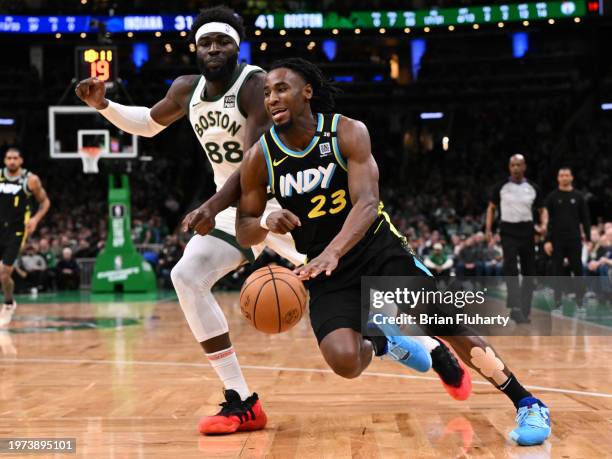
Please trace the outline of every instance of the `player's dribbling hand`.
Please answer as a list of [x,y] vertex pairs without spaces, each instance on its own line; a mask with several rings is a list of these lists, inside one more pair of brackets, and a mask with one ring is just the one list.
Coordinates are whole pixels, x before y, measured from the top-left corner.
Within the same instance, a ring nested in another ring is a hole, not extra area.
[[338,263],[339,257],[332,253],[325,251],[305,265],[297,268],[293,272],[302,280],[318,277],[317,276],[324,271],[327,276],[331,275],[332,271],[337,267]]
[[84,102],[88,105],[99,110],[106,108],[108,106],[108,102],[105,98],[105,83],[97,78],[89,78],[79,82],[76,86],[75,91],[76,95]]
[[272,212],[266,217],[266,225],[271,232],[278,234],[285,234],[291,231],[297,227],[301,226],[301,222],[297,216],[288,210],[284,209]]
[[198,234],[204,236],[214,229],[215,225],[215,217],[207,206],[200,206],[200,207],[187,214],[183,220],[182,225],[183,232],[194,231]]

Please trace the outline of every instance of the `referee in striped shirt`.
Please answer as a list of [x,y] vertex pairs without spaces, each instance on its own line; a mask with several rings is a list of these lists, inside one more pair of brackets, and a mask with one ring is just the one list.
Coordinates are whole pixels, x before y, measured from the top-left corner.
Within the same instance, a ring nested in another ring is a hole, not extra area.
[[[519,286],[518,270],[517,263],[520,258],[521,275],[526,276],[535,276],[535,232],[545,236],[548,220],[548,216],[539,188],[525,177],[526,164],[523,155],[515,154],[510,158],[509,165],[510,177],[505,181],[497,185],[493,190],[486,214],[486,235],[489,242],[492,237],[492,228],[496,209],[500,208],[500,231],[503,254],[503,275],[507,277],[507,307],[511,309],[511,318],[518,323],[530,323],[529,318],[534,286],[532,277],[524,278],[521,286]],[[536,209],[539,214],[540,225],[534,225],[533,216]]]

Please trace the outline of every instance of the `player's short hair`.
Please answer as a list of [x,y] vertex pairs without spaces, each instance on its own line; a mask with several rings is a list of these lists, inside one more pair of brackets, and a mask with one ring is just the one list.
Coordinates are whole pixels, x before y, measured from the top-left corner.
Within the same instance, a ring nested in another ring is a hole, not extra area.
[[568,170],[573,176],[573,171],[571,167],[566,165],[559,167],[558,172],[562,171],[563,170]]
[[279,68],[287,68],[299,74],[313,89],[313,96],[310,102],[312,111],[316,113],[330,113],[334,111],[335,103],[335,98],[341,91],[332,81],[328,79],[316,65],[302,58],[289,58],[275,61],[270,67],[270,71]]
[[243,20],[234,10],[225,6],[217,6],[201,10],[199,14],[195,19],[192,25],[189,37],[189,41],[195,41],[195,35],[198,29],[203,25],[212,22],[220,22],[228,24],[236,30],[239,36],[241,41],[245,38],[245,32]]

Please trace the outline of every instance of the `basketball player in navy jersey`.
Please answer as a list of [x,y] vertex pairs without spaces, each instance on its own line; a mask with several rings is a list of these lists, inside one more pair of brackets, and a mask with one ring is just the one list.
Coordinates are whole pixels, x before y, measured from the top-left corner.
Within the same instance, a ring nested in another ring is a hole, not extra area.
[[[254,257],[251,250],[242,250],[235,239],[235,208],[228,207],[236,202],[240,194],[238,170],[245,150],[254,143],[270,124],[263,103],[264,71],[259,67],[238,63],[240,43],[244,38],[244,26],[241,18],[231,9],[221,6],[203,10],[194,21],[190,35],[196,47],[196,62],[202,74],[183,75],[176,78],[165,96],[151,108],[123,105],[106,99],[104,82],[96,79],[85,79],[76,86],[76,95],[123,131],[151,138],[177,120],[187,117],[213,169],[215,183],[220,191],[184,219],[185,228],[199,232],[189,242],[182,257],[172,271],[171,276],[183,312],[195,338],[199,342],[216,373],[225,386],[225,401],[216,415],[203,417],[197,426],[202,434],[214,434],[263,429],[268,419],[257,393],[252,393],[244,377],[230,339],[228,323],[211,290],[217,280]],[[295,264],[301,264],[304,256],[297,252],[290,236],[270,233],[263,244]],[[279,204],[274,200],[269,200],[268,211],[280,210]],[[431,367],[431,359],[423,348],[423,352]],[[259,246],[256,251],[261,252],[264,246]]]
[[[359,376],[371,362],[373,352],[384,354],[384,342],[364,338],[361,333],[360,276],[432,276],[409,250],[405,240],[392,226],[379,201],[378,168],[372,155],[368,129],[363,123],[338,114],[320,113],[329,110],[334,92],[317,67],[304,59],[292,58],[275,63],[265,79],[264,104],[274,126],[245,155],[240,175],[241,194],[235,235],[242,246],[252,246],[264,240],[269,232],[261,224],[267,201],[267,188],[271,190],[283,208],[265,222],[271,232],[292,234],[298,251],[307,254],[309,262],[295,272],[309,281],[311,322],[324,359],[338,375],[349,378]],[[549,409],[524,388],[488,343],[478,336],[458,336],[464,329],[447,327],[443,330],[453,335],[446,338],[464,361],[507,395],[517,408],[517,428],[510,433],[510,438],[522,445],[542,444],[550,434]],[[438,327],[424,329],[429,334],[441,334]]]
[[[7,326],[11,320],[17,305],[13,297],[14,283],[11,277],[14,263],[17,258],[25,240],[35,231],[39,223],[50,208],[50,201],[39,177],[26,169],[22,168],[23,158],[18,148],[9,148],[5,153],[4,162],[5,166],[0,172],[0,279],[4,296],[4,300],[0,313],[0,327]],[[32,195],[38,203],[38,209],[34,216],[30,216],[30,201]]]

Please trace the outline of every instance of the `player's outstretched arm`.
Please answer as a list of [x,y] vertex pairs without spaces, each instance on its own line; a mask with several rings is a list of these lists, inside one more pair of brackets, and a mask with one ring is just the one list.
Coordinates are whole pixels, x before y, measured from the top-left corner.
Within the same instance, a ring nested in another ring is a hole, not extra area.
[[266,238],[268,231],[260,226],[260,220],[264,212],[267,201],[267,171],[264,156],[259,143],[257,143],[246,152],[242,163],[240,167],[240,182],[241,192],[237,211],[236,226],[236,238],[239,244],[244,247],[250,247],[261,242]]
[[145,137],[152,137],[164,129],[170,124],[184,116],[187,112],[188,99],[197,75],[187,75],[179,77],[174,81],[163,99],[158,102],[151,108],[139,106],[127,106],[113,102],[105,98],[105,83],[96,78],[89,78],[78,83],[75,89],[76,95],[88,105],[96,109],[115,126],[124,131]]
[[339,259],[360,241],[374,222],[378,214],[379,196],[378,181],[379,177],[378,168],[371,152],[370,136],[367,128],[362,122],[345,117],[341,117],[338,127],[338,140],[340,149],[348,164],[348,182],[350,198],[353,206],[337,236],[332,240],[321,254],[303,267],[295,271],[301,278],[316,277],[319,273],[324,272],[329,276],[336,267]]
[[40,179],[37,175],[31,174],[28,180],[28,187],[34,196],[38,203],[38,210],[28,221],[26,225],[26,234],[31,235],[35,230],[39,223],[48,211],[51,204],[47,194],[41,183]]

